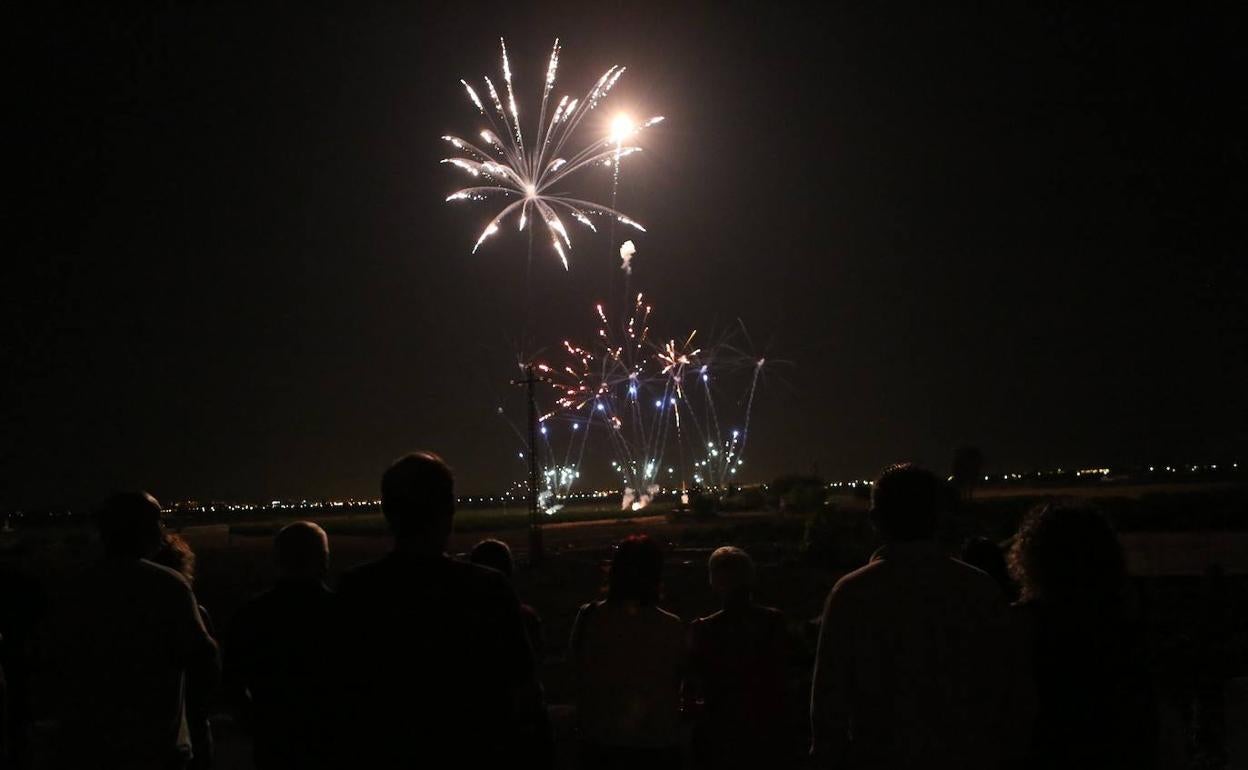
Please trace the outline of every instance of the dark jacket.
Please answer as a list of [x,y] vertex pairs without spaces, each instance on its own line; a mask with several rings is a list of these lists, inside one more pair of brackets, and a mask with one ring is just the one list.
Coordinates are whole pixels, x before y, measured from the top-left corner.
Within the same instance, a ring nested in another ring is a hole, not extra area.
[[227,695],[240,719],[253,735],[254,755],[258,768],[317,768],[330,766],[335,754],[334,737],[338,732],[336,709],[341,708],[339,623],[336,598],[321,582],[283,582],[253,599],[238,610],[231,624],[224,651],[224,679]]
[[1158,715],[1137,631],[1117,608],[1065,607],[1038,601],[1016,606],[1014,610],[1030,633],[1038,709],[1027,766],[1031,768],[1116,768],[1142,770],[1155,767],[1158,750]]
[[694,698],[699,706],[694,734],[695,754],[699,768],[752,768],[776,764],[786,714],[784,698],[786,640],[784,616],[780,610],[749,604],[729,608],[693,622],[690,628],[690,648],[686,682],[686,698]]
[[208,693],[218,672],[217,646],[206,630],[191,589],[183,577],[170,569],[140,559],[107,559],[76,577],[54,612],[52,662],[60,696],[55,708],[61,729],[56,743],[59,763],[82,770],[95,767],[164,768],[190,756],[191,746],[186,704],[187,693]]
[[417,763],[439,755],[467,767],[487,767],[503,762],[529,767],[549,763],[549,734],[545,732],[544,708],[519,603],[507,579],[495,570],[440,557],[395,552],[344,574],[339,587],[348,634],[349,686],[355,744],[374,754],[359,766],[390,767]]

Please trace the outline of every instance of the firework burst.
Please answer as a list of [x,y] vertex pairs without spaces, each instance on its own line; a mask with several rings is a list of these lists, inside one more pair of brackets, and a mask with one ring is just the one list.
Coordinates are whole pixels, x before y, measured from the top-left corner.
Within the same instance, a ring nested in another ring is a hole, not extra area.
[[[664,488],[685,492],[692,487],[720,495],[733,484],[743,461],[755,390],[764,361],[743,356],[726,338],[705,348],[695,344],[698,332],[654,342],[650,324],[652,308],[639,293],[632,304],[631,313],[614,325],[602,304],[593,309],[600,324],[592,343],[583,346],[564,340],[561,363],[537,365],[554,390],[552,408],[541,417],[541,435],[546,448],[545,492],[551,501],[568,494],[578,478],[591,434],[605,439],[611,451],[611,469],[622,481],[622,508],[636,510],[643,508]],[[739,396],[732,401],[745,411],[731,410],[741,422],[720,424],[724,398],[730,393]],[[743,397],[736,384],[745,385]]]
[[481,233],[471,251],[475,252],[489,237],[499,232],[505,220],[514,215],[520,231],[532,226],[535,218],[541,221],[557,254],[566,270],[573,242],[561,216],[567,216],[594,232],[598,231],[590,216],[605,216],[643,232],[645,227],[614,208],[563,193],[558,187],[575,173],[595,165],[613,166],[617,175],[621,158],[641,150],[640,146],[623,144],[639,131],[663,120],[656,116],[638,124],[617,122],[607,137],[597,139],[575,153],[567,148],[580,123],[604,98],[624,73],[625,67],[612,66],[597,81],[583,98],[550,98],[555,86],[560,50],[556,39],[545,75],[540,108],[531,142],[526,144],[512,81],[512,73],[505,42],[500,39],[503,81],[506,93],[506,105],[490,77],[483,78],[489,105],[467,81],[461,80],[470,100],[489,125],[478,134],[483,145],[451,134],[442,137],[463,155],[442,160],[477,179],[482,183],[455,191],[447,197],[446,201],[497,201],[503,204]]

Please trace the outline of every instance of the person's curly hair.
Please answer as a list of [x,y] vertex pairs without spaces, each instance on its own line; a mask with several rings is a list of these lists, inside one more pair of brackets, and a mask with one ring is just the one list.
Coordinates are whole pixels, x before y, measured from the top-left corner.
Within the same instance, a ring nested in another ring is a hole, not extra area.
[[1041,503],[1024,517],[1009,553],[1010,572],[1019,584],[1023,601],[1038,600],[1055,603],[1112,606],[1123,601],[1126,582],[1126,568],[1122,546],[1114,529],[1099,509],[1086,503],[1072,502]]
[[179,534],[172,532],[165,532],[160,549],[150,557],[150,561],[178,572],[190,583],[194,581],[196,557],[189,543]]

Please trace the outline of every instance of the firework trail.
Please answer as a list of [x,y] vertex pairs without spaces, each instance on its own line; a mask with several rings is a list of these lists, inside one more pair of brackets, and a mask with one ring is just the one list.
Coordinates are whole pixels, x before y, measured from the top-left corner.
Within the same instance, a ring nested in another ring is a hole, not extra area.
[[497,200],[503,204],[481,233],[472,249],[474,254],[486,239],[498,232],[505,219],[515,214],[520,232],[536,217],[544,224],[554,250],[567,270],[572,241],[561,215],[569,216],[595,233],[597,229],[589,215],[604,216],[644,232],[643,226],[614,208],[559,192],[558,186],[579,171],[598,164],[613,166],[617,181],[620,160],[642,148],[623,143],[639,131],[663,120],[659,115],[638,124],[619,118],[610,135],[575,151],[564,152],[581,122],[602,100],[625,72],[625,67],[611,66],[581,100],[564,96],[554,103],[551,96],[556,80],[560,50],[556,39],[548,64],[534,132],[530,144],[526,144],[512,81],[512,72],[505,42],[500,39],[503,80],[506,93],[506,105],[489,76],[483,78],[489,106],[466,80],[461,80],[470,100],[489,125],[478,134],[483,145],[452,135],[442,137],[463,155],[442,160],[481,180],[480,184],[455,191],[446,198],[447,202]]

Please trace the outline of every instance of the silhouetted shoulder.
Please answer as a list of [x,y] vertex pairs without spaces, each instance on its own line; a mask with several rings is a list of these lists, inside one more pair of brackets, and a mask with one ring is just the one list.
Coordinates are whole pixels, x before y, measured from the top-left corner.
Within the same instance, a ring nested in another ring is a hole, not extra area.
[[843,599],[854,594],[860,590],[867,590],[882,579],[886,564],[882,561],[873,561],[841,577],[833,586],[831,593]]
[[690,629],[696,633],[699,629],[715,624],[718,618],[722,617],[723,611],[721,610],[701,618],[696,618],[690,622]]
[[919,558],[903,558],[875,557],[866,565],[845,575],[834,585],[833,592],[841,596],[852,595],[862,591],[871,591],[879,587],[893,583],[899,570],[904,570],[908,573],[920,573],[948,584],[960,585],[967,591],[989,597],[1000,595],[1000,591],[990,576],[978,569],[948,556],[932,556],[924,555]]
[[427,595],[431,592],[456,597],[464,602],[464,608],[470,608],[482,602],[493,604],[500,603],[519,604],[507,578],[496,570],[442,556],[435,557],[406,555],[394,552],[379,560],[359,566],[343,574],[338,582],[338,595],[349,604],[365,596],[391,595],[405,592],[418,587]]
[[989,574],[975,567],[953,558],[947,558],[945,568],[946,572],[952,580],[959,582],[964,585],[967,591],[981,595],[984,599],[1000,599],[1003,608],[1005,604],[1005,598],[999,585]]
[[670,612],[659,607],[654,607],[658,616],[663,620],[669,623],[678,626],[683,626],[684,624],[680,617]]
[[360,594],[367,594],[389,586],[402,575],[393,553],[379,559],[362,564],[346,570],[340,575],[336,586],[338,594],[346,600],[353,600]]
[[449,573],[470,584],[476,585],[485,591],[511,593],[509,581],[500,571],[485,566],[452,559],[447,559],[445,563]]
[[758,613],[767,623],[777,625],[783,625],[785,621],[785,616],[783,611],[777,608],[762,606],[756,608]]
[[760,622],[763,627],[767,629],[769,633],[777,634],[781,634],[785,633],[786,627],[786,619],[783,611],[776,608],[768,607],[758,607],[759,612]]
[[[780,627],[785,623],[783,610],[766,606],[757,605],[749,607],[748,616],[751,622],[761,627],[769,627],[773,626]],[[724,610],[720,610],[707,616],[693,620],[690,624],[691,630],[696,632],[703,628],[714,627],[719,624],[728,622],[729,617]]]
[[369,585],[385,578],[387,571],[385,564],[385,558],[369,562],[351,568],[343,572],[338,578],[337,587],[339,593],[345,595],[350,593],[356,589]]
[[597,600],[593,601],[587,602],[579,606],[577,615],[579,617],[595,613],[605,604],[605,600]]
[[136,565],[138,570],[152,575],[151,579],[165,582],[172,586],[175,583],[182,587],[189,588],[189,584],[183,575],[175,570],[144,559],[137,561]]
[[336,593],[320,584],[307,587],[300,586],[297,590],[279,584],[251,597],[236,611],[235,621],[242,617],[249,619],[253,616],[264,617],[278,608],[289,604],[296,598],[301,604],[328,605],[335,603]]
[[79,573],[73,582],[71,593],[91,595],[102,592],[113,594],[120,589],[138,591],[148,600],[163,598],[171,600],[188,600],[192,593],[191,586],[183,576],[176,571],[146,560],[127,560],[123,561],[107,561],[93,565]]

